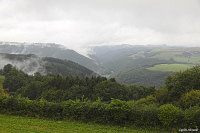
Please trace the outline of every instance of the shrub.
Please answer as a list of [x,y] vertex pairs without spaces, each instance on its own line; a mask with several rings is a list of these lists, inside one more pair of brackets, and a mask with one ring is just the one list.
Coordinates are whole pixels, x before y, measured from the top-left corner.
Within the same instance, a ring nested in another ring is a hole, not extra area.
[[126,124],[124,123],[129,122],[130,107],[128,106],[127,102],[119,100],[120,99],[112,99],[110,104],[108,105],[106,109],[109,113],[110,114],[107,114],[109,118],[110,123],[111,122],[113,121],[114,123],[121,124]]
[[63,119],[61,118],[62,114],[61,116],[63,110],[62,106],[60,104],[56,103],[49,102],[47,105],[46,103],[44,107],[44,111],[45,111],[43,115],[45,116],[43,117],[52,118],[58,120],[59,119]]
[[91,115],[89,114],[90,108],[90,104],[92,104],[88,101],[84,101],[82,102],[79,100],[74,101],[72,100],[68,100],[64,102],[63,102],[61,106],[63,107],[63,111],[62,114],[65,119],[71,119],[80,120],[87,121],[90,117],[91,119]]
[[89,120],[90,118],[90,120],[95,122],[98,123],[107,123],[108,121],[108,112],[109,111],[105,110],[108,105],[105,103],[100,100],[102,99],[98,99],[97,101],[91,103],[89,107],[89,111],[87,116]]
[[179,100],[179,99],[183,94],[192,90],[200,90],[200,66],[196,66],[183,72],[179,72],[174,75],[172,75],[167,78],[165,83],[168,90],[168,94],[170,96],[168,97],[170,101],[175,101]]
[[157,100],[160,104],[163,104],[167,102],[168,93],[168,89],[166,88],[162,88],[158,89],[155,93],[155,96]]
[[[13,114],[20,115],[24,115],[36,117],[42,117],[54,119],[56,120],[61,119],[66,119],[79,120],[88,122],[89,121],[101,123],[106,123],[120,125],[129,125],[133,124],[139,126],[143,126],[147,127],[148,126],[159,127],[162,125],[168,127],[178,127],[181,125],[192,127],[197,127],[200,123],[200,108],[198,107],[189,108],[183,112],[182,110],[176,107],[171,104],[167,104],[162,106],[158,108],[156,104],[151,103],[147,105],[146,102],[142,102],[139,105],[138,102],[133,101],[125,102],[127,101],[122,101],[118,99],[112,99],[110,103],[106,103],[99,100],[93,102],[86,100],[75,100],[77,101],[69,100],[61,103],[57,103],[49,102],[43,99],[38,100],[29,100],[28,98],[24,98],[9,96],[6,97],[0,97],[0,108],[1,112],[9,112]],[[146,99],[154,99],[152,96]]]
[[135,102],[135,104],[140,105],[150,105],[154,104],[157,105],[157,99],[155,97],[151,96],[146,96],[148,97],[142,98],[140,99]]
[[138,107],[136,110],[138,117],[135,122],[136,125],[141,126],[145,126],[145,127],[149,126],[153,127],[152,126],[156,127],[154,126],[159,126],[160,124],[160,122],[158,118],[158,111],[156,106],[154,105],[150,105],[146,106]]
[[200,106],[200,90],[193,90],[183,95],[180,99],[178,103],[180,107],[185,108],[183,109],[189,108],[195,106]]
[[200,128],[200,107],[198,106],[199,107],[195,106],[197,107],[192,107],[184,111],[186,112],[184,114],[185,118],[185,126],[187,126],[187,128]]
[[7,92],[3,89],[0,88],[0,97],[4,97],[8,96]]
[[162,105],[158,110],[159,110],[158,115],[159,119],[163,125],[163,126],[170,127],[176,127],[181,123],[179,123],[182,119],[183,121],[183,114],[182,110],[181,110],[177,107],[176,107],[171,104],[164,104],[166,105]]
[[160,124],[160,122],[158,118],[158,113],[157,106],[154,102],[155,99],[151,96],[147,97],[149,98],[140,99],[142,100],[132,101],[128,101],[127,103],[130,108],[129,117],[129,119],[130,123],[134,124],[138,126],[159,126]]

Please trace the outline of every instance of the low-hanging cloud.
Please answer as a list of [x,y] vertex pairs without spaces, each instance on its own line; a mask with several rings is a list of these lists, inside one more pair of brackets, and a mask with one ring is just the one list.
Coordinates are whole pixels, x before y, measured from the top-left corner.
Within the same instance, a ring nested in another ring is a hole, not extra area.
[[7,56],[3,55],[0,55],[0,69],[4,69],[3,68],[5,65],[10,64],[15,67],[19,70],[21,70],[26,73],[30,75],[32,75],[37,72],[38,72],[43,75],[47,74],[46,73],[46,71],[44,67],[45,62],[43,62],[40,58],[36,57],[31,57],[27,59],[23,60],[11,59],[5,57]]
[[199,0],[141,0],[64,0],[18,0],[14,1],[10,0],[0,0],[0,31],[1,41],[39,42],[53,42],[62,44],[70,48],[83,52],[82,47],[86,47],[90,45],[121,44],[123,43],[140,45],[138,44],[162,44],[192,46],[200,46],[200,4]]

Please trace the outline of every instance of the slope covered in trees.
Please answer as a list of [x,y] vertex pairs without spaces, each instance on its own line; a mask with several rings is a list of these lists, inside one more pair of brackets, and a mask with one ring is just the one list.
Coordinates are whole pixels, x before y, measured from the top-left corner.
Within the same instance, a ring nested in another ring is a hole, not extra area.
[[65,48],[63,45],[61,45],[53,43],[27,43],[9,42],[0,42],[0,53],[17,54],[32,54],[36,55],[40,57],[50,57],[67,60],[70,60],[88,68],[96,72],[101,71],[102,71],[102,68],[95,63],[94,61],[87,57],[80,54],[73,50]]
[[[164,85],[164,81],[166,77],[170,75],[171,73],[186,69],[192,66],[200,64],[200,47],[195,48],[189,47],[180,47],[160,46],[146,45],[148,46],[134,45],[116,45],[114,46],[95,46],[91,48],[93,51],[89,56],[100,64],[105,68],[105,73],[101,73],[107,76],[114,77],[118,82],[128,84],[134,84],[145,85],[156,86],[158,87]],[[171,68],[161,66],[166,66],[167,63]],[[187,68],[183,69],[185,66],[189,66]]]
[[33,100],[43,98],[49,101],[56,101],[54,102],[64,101],[70,99],[74,100],[79,99],[83,97],[94,101],[100,98],[104,101],[109,101],[113,98],[124,100],[134,100],[145,97],[151,94],[155,91],[154,87],[133,86],[128,86],[122,85],[118,83],[113,79],[108,80],[104,77],[99,77],[101,76],[95,77],[87,78],[75,77],[65,77],[58,75],[41,76],[38,72],[34,76],[30,76],[21,71],[19,71],[15,68],[10,65],[6,65],[3,70],[3,74],[5,75],[4,88],[6,88],[15,95],[20,95],[24,97],[27,97]]
[[43,75],[53,74],[54,75],[72,76],[76,76],[83,77],[95,75],[96,74],[92,71],[83,66],[82,66],[77,63],[67,60],[63,60],[50,57],[45,57],[41,58],[35,55],[29,54],[30,55],[12,54],[0,54],[0,58],[1,60],[0,64],[0,68],[4,68],[2,67],[7,64],[11,64],[17,68],[18,69],[23,71],[24,72],[30,74],[28,75],[32,75],[37,72],[38,72]]

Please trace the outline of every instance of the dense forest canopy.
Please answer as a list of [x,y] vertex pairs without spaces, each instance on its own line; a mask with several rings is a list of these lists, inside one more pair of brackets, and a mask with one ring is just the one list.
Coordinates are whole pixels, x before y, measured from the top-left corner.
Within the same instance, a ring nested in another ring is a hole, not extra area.
[[[188,98],[189,95],[195,93],[194,96],[197,92],[197,98],[198,96],[198,92],[200,89],[200,66],[196,66],[192,68],[182,72],[178,72],[170,76],[166,79],[165,86],[160,88],[140,86],[136,85],[125,85],[117,83],[114,78],[110,79],[105,78],[100,76],[85,77],[78,77],[55,75],[49,75],[43,76],[39,73],[35,73],[34,75],[28,75],[22,71],[18,70],[14,67],[8,63],[0,72],[5,78],[3,84],[3,88],[7,90],[10,95],[17,95],[23,97],[27,97],[32,100],[37,100],[42,98],[48,101],[53,102],[60,102],[68,100],[85,99],[95,101],[100,98],[101,100],[106,102],[110,102],[112,98],[126,101],[137,100],[150,96],[155,97],[157,102],[162,105],[168,103],[179,104],[184,98]],[[194,103],[190,106],[196,105]]]
[[21,71],[20,71],[8,64],[4,68],[2,71],[5,76],[4,84],[4,88],[8,89],[8,91],[15,95],[20,95],[24,97],[27,97],[33,100],[43,98],[49,101],[57,101],[55,102],[64,101],[70,99],[74,100],[77,99],[81,99],[82,97],[87,98],[94,101],[101,97],[103,101],[109,101],[113,98],[129,101],[127,100],[136,100],[140,98],[143,98],[154,93],[156,87],[148,87],[132,85],[126,86],[127,85],[122,85],[118,83],[113,79],[108,80],[104,77],[97,76],[83,78],[79,77],[68,77],[57,75],[51,75],[43,76],[38,73],[35,73],[34,76],[30,76]]

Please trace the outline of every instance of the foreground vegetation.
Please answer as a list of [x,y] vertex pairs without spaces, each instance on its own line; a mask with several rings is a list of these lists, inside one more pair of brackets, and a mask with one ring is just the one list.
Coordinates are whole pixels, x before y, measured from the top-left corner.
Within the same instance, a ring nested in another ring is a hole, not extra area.
[[13,132],[17,133],[36,132],[44,132],[67,133],[117,133],[115,132],[124,133],[154,133],[158,130],[142,129],[134,127],[126,127],[108,126],[95,124],[89,123],[84,123],[72,121],[53,121],[41,119],[36,119],[24,117],[15,116],[5,115],[0,115],[0,132]]
[[171,104],[166,104],[159,107],[153,104],[155,99],[151,97],[146,99],[142,99],[136,103],[132,102],[127,102],[113,99],[109,104],[104,103],[100,101],[93,102],[85,101],[81,102],[80,100],[76,101],[69,100],[61,103],[53,103],[41,100],[40,101],[30,100],[26,98],[6,97],[0,98],[0,107],[1,113],[8,113],[15,115],[30,116],[40,118],[49,118],[55,120],[74,120],[86,122],[91,122],[105,124],[111,124],[123,126],[134,125],[140,127],[154,127],[158,129],[165,128],[169,130],[172,128],[182,128],[186,127],[191,128],[199,128],[200,120],[200,107],[194,107],[184,110],[177,107]]
[[173,129],[177,130],[180,128],[191,128],[195,129],[200,128],[200,66],[197,66],[183,72],[179,72],[168,77],[164,86],[158,89],[154,87],[150,87],[121,85],[113,79],[108,80],[103,77],[95,77],[87,78],[69,77],[55,76],[51,75],[45,76],[41,76],[38,72],[34,76],[30,76],[14,68],[10,65],[6,65],[2,71],[2,73],[5,77],[3,84],[3,89],[0,90],[0,113],[7,113],[15,115],[28,116],[39,118],[46,118],[56,120],[75,120],[80,121],[122,126],[152,127],[158,129],[165,129],[169,130]]
[[0,76],[0,89],[3,89],[3,86],[4,76]]

